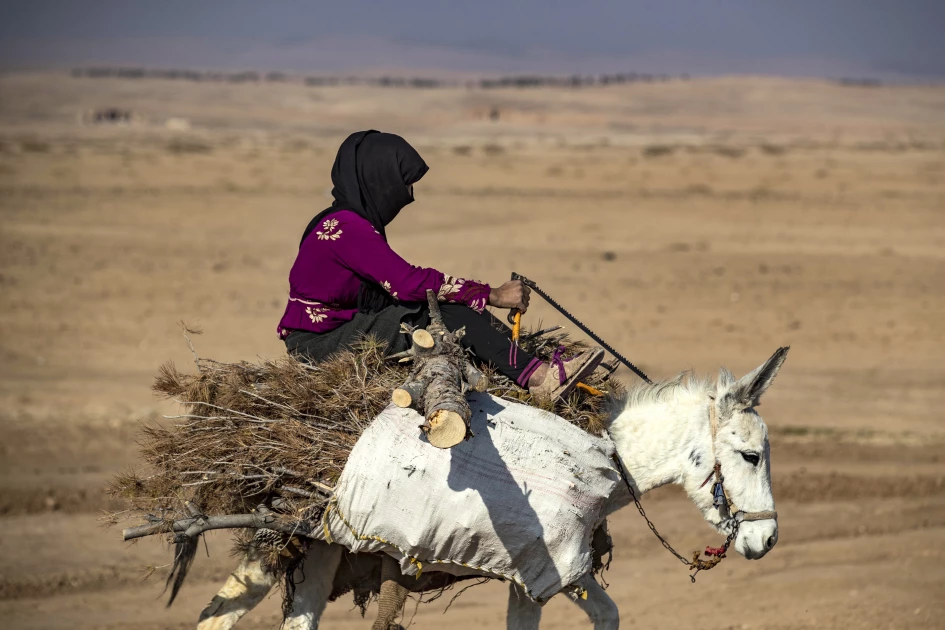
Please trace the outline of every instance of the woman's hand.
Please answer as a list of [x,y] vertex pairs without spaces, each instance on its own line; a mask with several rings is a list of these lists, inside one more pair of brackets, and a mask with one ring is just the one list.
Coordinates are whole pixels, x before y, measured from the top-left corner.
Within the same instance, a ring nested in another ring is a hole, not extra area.
[[530,288],[525,285],[521,280],[510,280],[499,287],[491,290],[489,297],[488,304],[497,308],[516,309],[523,313],[527,312],[530,296]]

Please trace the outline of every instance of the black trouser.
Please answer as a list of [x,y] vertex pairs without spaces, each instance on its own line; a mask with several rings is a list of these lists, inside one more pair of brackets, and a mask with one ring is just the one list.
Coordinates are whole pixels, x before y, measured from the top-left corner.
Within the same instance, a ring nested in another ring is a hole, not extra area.
[[[428,308],[425,304],[412,310],[397,305],[369,315],[359,314],[351,321],[334,330],[324,333],[297,331],[290,333],[284,341],[290,354],[307,357],[314,361],[321,361],[332,353],[349,348],[365,334],[372,334],[387,343],[389,352],[400,352],[408,347],[407,337],[399,330],[401,320],[423,329],[431,322]],[[440,308],[445,325],[450,331],[465,327],[465,334],[460,343],[465,348],[469,348],[481,364],[491,365],[500,373],[526,388],[529,378],[542,363],[520,349],[513,351],[511,339],[511,330],[503,323],[488,312],[479,313],[464,305],[458,304],[441,304]]]
[[[511,329],[487,311],[479,313],[464,305],[458,304],[441,304],[440,308],[444,323],[449,330],[453,331],[465,326],[465,334],[460,342],[463,347],[471,350],[475,357],[483,364],[489,364],[502,374],[518,383],[522,387],[527,386],[528,379],[541,363],[520,349],[512,350]],[[411,323],[418,327],[424,328],[430,323],[429,308],[424,308],[415,317]]]

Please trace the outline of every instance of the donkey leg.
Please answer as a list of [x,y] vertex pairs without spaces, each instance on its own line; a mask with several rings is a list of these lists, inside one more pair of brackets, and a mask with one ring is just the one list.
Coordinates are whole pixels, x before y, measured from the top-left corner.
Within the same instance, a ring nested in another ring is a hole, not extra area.
[[574,594],[570,594],[571,600],[586,613],[594,626],[594,630],[617,630],[619,626],[619,613],[616,604],[601,586],[594,580],[592,575],[587,574],[576,583],[583,588],[588,596],[584,600]]
[[264,569],[262,561],[263,552],[251,548],[244,557],[235,571],[231,573],[223,587],[200,614],[197,630],[230,630],[239,620],[244,615],[261,601],[276,583],[277,579],[274,574]]
[[403,584],[404,577],[396,560],[389,556],[383,554],[381,569],[381,582],[378,600],[378,613],[371,630],[388,630],[401,627],[394,621],[402,611],[409,593],[408,588]]
[[509,592],[509,599],[507,615],[507,630],[538,630],[542,612],[542,606],[529,598],[521,588],[514,583],[510,583]]
[[335,575],[341,560],[343,547],[339,545],[329,544],[319,541],[313,541],[307,551],[305,559],[294,575],[296,588],[292,604],[292,611],[283,624],[283,630],[314,630],[318,628],[319,621],[331,594]]

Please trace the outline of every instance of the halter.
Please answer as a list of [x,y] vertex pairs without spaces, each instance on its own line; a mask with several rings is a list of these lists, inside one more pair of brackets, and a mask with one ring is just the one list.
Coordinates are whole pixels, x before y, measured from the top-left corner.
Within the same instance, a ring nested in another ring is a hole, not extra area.
[[777,511],[746,512],[737,509],[724,486],[724,478],[721,472],[721,464],[716,455],[716,443],[718,427],[718,422],[715,397],[710,396],[709,414],[712,446],[714,462],[713,469],[699,488],[704,487],[714,476],[715,480],[713,487],[713,505],[721,510],[724,505],[728,510],[731,517],[722,521],[733,520],[737,523],[748,521],[756,521],[772,519],[777,520]]

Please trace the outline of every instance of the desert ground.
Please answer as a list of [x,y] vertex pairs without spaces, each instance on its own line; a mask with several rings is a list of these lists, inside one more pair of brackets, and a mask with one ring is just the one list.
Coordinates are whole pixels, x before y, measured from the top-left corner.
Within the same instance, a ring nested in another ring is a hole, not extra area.
[[[780,516],[780,543],[761,561],[732,558],[691,584],[683,567],[663,550],[631,507],[610,520],[616,555],[606,577],[626,628],[944,628],[945,619],[945,86],[845,86],[827,82],[744,77],[572,89],[416,89],[73,78],[63,74],[10,74],[0,79],[0,623],[4,628],[188,628],[234,566],[226,535],[211,536],[175,606],[166,609],[162,578],[171,554],[158,539],[128,545],[100,521],[101,510],[118,507],[102,490],[109,477],[138,463],[135,437],[141,423],[174,411],[149,391],[157,367],[168,359],[183,367],[193,360],[177,322],[204,330],[194,341],[199,356],[229,361],[284,354],[275,332],[287,296],[287,275],[304,225],[329,202],[329,171],[335,150],[347,133],[364,127],[396,132],[413,142],[432,168],[416,189],[417,199],[389,229],[390,242],[408,261],[499,284],[514,270],[532,278],[654,377],[667,378],[687,369],[713,374],[722,364],[743,375],[784,344],[793,346],[788,361],[759,409],[770,427],[774,492]],[[408,604],[404,624],[416,628],[504,628],[506,586],[493,582],[468,590],[443,614],[453,592],[431,604]],[[721,542],[680,492],[666,488],[644,499],[649,514],[677,547],[688,551]],[[561,597],[546,605],[544,628],[589,628],[579,609]],[[368,628],[349,598],[330,604],[323,628]],[[246,629],[279,627],[277,592],[241,622]],[[525,324],[566,323],[536,297]],[[95,124],[93,113],[110,107],[132,112],[128,122]]]

